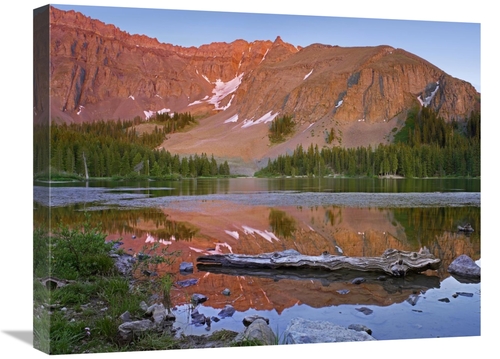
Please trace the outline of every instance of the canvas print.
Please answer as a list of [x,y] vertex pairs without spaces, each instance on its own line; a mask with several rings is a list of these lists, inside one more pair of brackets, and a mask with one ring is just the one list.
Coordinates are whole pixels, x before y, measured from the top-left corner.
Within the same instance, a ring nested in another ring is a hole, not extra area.
[[300,345],[319,343],[481,336],[481,237],[480,164],[481,104],[479,66],[480,24],[421,21],[63,5],[52,4],[33,10],[33,207],[33,346],[48,354],[68,354]]

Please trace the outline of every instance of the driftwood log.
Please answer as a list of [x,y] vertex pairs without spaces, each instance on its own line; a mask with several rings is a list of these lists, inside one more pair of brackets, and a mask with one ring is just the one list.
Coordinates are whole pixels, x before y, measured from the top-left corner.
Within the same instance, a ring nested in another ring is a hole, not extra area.
[[70,280],[60,279],[52,276],[48,276],[50,277],[38,278],[38,279],[43,285],[52,290],[57,289],[72,283],[76,283],[76,281],[74,280]]
[[295,250],[287,250],[279,252],[266,253],[254,255],[224,254],[206,255],[197,258],[197,262],[205,267],[212,266],[219,266],[231,268],[271,269],[286,268],[312,268],[328,270],[338,270],[343,269],[367,272],[382,272],[389,275],[397,277],[403,277],[410,273],[419,273],[430,269],[435,270],[439,268],[442,261],[425,250],[418,252],[402,251],[394,249],[388,249],[379,257],[354,257],[331,255],[326,252],[318,256],[303,255]]

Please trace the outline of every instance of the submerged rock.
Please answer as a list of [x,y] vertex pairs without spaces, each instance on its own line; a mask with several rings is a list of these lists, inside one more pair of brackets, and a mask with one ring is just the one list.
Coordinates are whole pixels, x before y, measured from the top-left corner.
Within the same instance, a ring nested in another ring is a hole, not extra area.
[[227,306],[218,313],[219,317],[223,318],[230,317],[235,313],[235,308],[230,305],[225,305]]
[[207,319],[205,315],[201,313],[198,312],[198,310],[194,310],[191,314],[191,319],[193,320],[190,322],[196,326],[200,326],[205,324]]
[[455,298],[459,296],[472,297],[473,297],[473,293],[465,292],[457,292],[452,296]]
[[356,310],[366,315],[369,315],[373,313],[373,310],[370,309],[366,307],[362,307],[360,308],[356,308]]
[[195,305],[197,305],[206,301],[207,301],[208,298],[204,295],[200,294],[193,294],[191,298],[191,302]]
[[194,285],[195,285],[199,282],[198,281],[197,279],[188,279],[186,280],[178,281],[177,284],[182,287],[188,287]]
[[357,277],[359,278],[355,278],[350,282],[353,284],[357,284],[355,285],[363,283],[366,281],[365,278],[361,277]]
[[182,262],[180,265],[180,272],[193,272],[194,268],[194,267],[193,263],[189,262]]

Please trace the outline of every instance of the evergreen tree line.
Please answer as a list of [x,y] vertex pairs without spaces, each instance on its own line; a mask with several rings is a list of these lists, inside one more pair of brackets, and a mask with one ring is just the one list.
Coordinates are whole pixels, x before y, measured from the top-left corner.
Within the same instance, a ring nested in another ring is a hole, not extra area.
[[148,121],[158,123],[163,125],[163,133],[172,133],[180,130],[189,125],[196,123],[195,118],[189,113],[174,113],[172,114],[168,113],[164,113],[160,114],[158,113]]
[[212,154],[211,159],[205,153],[184,158],[172,154],[164,149],[159,150],[155,148],[160,145],[169,129],[166,125],[160,130],[157,126],[152,133],[137,134],[133,126],[138,124],[138,120],[128,121],[119,121],[100,121],[91,123],[52,125],[50,129],[50,166],[55,171],[91,177],[133,176],[140,175],[155,177],[163,177],[177,175],[185,177],[212,176],[226,176],[230,174],[227,161],[218,165]]
[[452,146],[457,146],[462,147],[468,145],[462,142],[480,141],[480,113],[472,112],[468,120],[464,121],[451,121],[449,124],[440,117],[430,108],[424,107],[420,109],[414,108],[408,113],[405,125],[395,136],[395,143],[403,142],[413,147],[417,147],[422,144],[427,144],[436,145],[442,148]]
[[284,141],[286,137],[292,134],[295,128],[295,123],[291,115],[286,115],[284,116],[275,118],[271,123],[269,128],[269,132],[268,136],[271,143],[278,143]]
[[408,177],[442,177],[447,176],[480,177],[480,114],[473,113],[468,120],[460,122],[455,121],[448,123],[438,116],[431,110],[425,108],[420,111],[410,113],[404,127],[395,137],[394,144],[381,144],[374,148],[370,146],[353,148],[329,147],[325,146],[321,149],[316,145],[311,145],[306,149],[299,145],[292,154],[281,155],[273,160],[269,160],[267,166],[256,173],[256,176],[289,176],[326,175],[333,174],[351,176],[374,176],[397,175]]
[[50,164],[50,126],[47,124],[36,124],[33,128],[33,173],[38,174],[43,172],[47,170]]

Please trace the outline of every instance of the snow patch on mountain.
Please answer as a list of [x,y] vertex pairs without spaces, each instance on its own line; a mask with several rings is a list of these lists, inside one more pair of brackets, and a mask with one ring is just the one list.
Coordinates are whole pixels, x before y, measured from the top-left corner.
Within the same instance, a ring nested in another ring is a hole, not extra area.
[[170,109],[164,108],[158,111],[143,111],[147,120],[148,120],[152,117],[157,114],[162,114],[171,112],[170,111]]
[[223,122],[225,123],[234,123],[238,121],[238,114],[236,114],[232,116],[228,119]]
[[[244,72],[227,82],[223,82],[222,80],[218,79],[214,82],[212,82],[215,86],[212,91],[213,95],[212,97],[205,97],[204,99],[192,102],[187,106],[190,106],[206,102],[213,104],[216,110],[225,110],[231,106],[231,103],[234,97],[234,93],[238,88],[241,83]],[[233,94],[228,102],[225,106],[221,107],[220,102],[224,99],[231,94]],[[203,76],[209,83],[210,81],[204,74]]]
[[229,235],[235,239],[239,239],[239,233],[237,231],[233,231],[225,230],[225,233]]
[[421,96],[422,95],[418,96],[419,103],[420,101],[421,106],[425,107],[429,105],[436,94],[439,88],[439,82],[436,83],[436,88],[432,91],[430,95],[424,99],[423,100]]
[[242,127],[242,128],[246,128],[262,123],[267,123],[273,121],[275,117],[280,113],[278,112],[272,115],[272,111],[270,111],[258,119],[254,121],[255,120],[244,120]]

